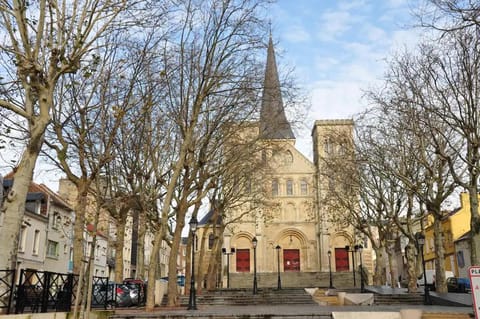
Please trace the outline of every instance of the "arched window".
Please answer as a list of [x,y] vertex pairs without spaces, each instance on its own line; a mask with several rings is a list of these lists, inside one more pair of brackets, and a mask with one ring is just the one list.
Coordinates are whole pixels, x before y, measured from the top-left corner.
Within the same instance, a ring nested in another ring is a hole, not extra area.
[[272,196],[278,196],[279,194],[279,186],[278,181],[277,179],[273,179],[272,182]]
[[286,181],[286,194],[289,195],[293,195],[293,181],[290,179]]
[[212,233],[210,233],[208,239],[208,248],[209,250],[213,249],[214,241],[214,234]]

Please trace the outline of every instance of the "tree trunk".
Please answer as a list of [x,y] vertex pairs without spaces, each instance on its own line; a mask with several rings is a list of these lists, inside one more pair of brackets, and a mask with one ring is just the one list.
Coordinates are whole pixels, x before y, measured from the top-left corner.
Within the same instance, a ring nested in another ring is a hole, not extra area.
[[[198,255],[198,260],[205,260],[205,256],[207,249],[208,248],[204,246],[208,243],[208,237],[210,233],[211,225],[212,224],[207,224],[203,230],[202,237],[198,242],[200,247],[198,247],[197,251],[199,252]],[[203,283],[204,283],[204,279],[206,279],[207,275],[205,267],[206,265],[208,268],[208,263],[203,263],[198,262],[197,265],[196,279],[198,282],[197,289],[197,293],[201,294],[204,286]],[[210,252],[213,253],[213,251]]]
[[126,225],[126,213],[125,215],[122,209],[120,211],[120,215],[117,220],[116,226],[117,234],[115,246],[115,282],[120,283],[123,281],[124,271],[124,256],[123,251],[124,253],[124,248]]
[[163,238],[165,232],[163,223],[156,234],[151,253],[149,265],[148,279],[147,294],[146,307],[146,311],[153,311],[155,304],[155,285],[157,277],[157,273],[156,271],[159,258],[158,258],[161,244],[161,240],[156,238]]
[[375,268],[375,272],[373,275],[373,279],[374,285],[376,285],[380,286],[385,284],[386,282],[386,267],[385,252],[385,248],[383,247],[377,247],[379,248],[374,248],[375,253],[377,257],[376,262]]
[[471,265],[480,265],[480,223],[478,195],[478,188],[476,182],[473,183],[471,183],[469,190],[470,212],[471,216],[470,221],[471,236],[470,243]]
[[181,204],[177,213],[177,225],[176,225],[172,241],[170,254],[169,261],[169,272],[168,291],[168,295],[167,306],[177,306],[179,301],[178,299],[177,276],[177,256],[181,241],[182,233],[185,224],[186,206],[184,210]]
[[445,275],[445,263],[443,241],[443,239],[442,232],[443,234],[441,218],[437,218],[438,215],[436,215],[433,222],[434,230],[434,241],[436,257],[435,260],[435,283],[436,291],[442,293],[447,292],[446,280]]
[[206,289],[209,291],[215,290],[217,287],[218,269],[221,264],[221,250],[222,242],[220,234],[218,234],[218,229],[215,229],[215,237],[214,246],[211,252],[208,265],[207,278]]
[[147,227],[146,226],[145,213],[143,210],[138,212],[138,216],[139,220],[138,225],[138,230],[137,253],[137,270],[136,272],[138,280],[139,279],[145,280],[145,243],[146,231]]
[[73,252],[73,274],[80,274],[80,268],[84,266],[82,265],[84,257],[84,241],[85,221],[87,202],[88,189],[89,185],[84,179],[80,179],[76,185],[77,189],[77,197],[75,207],[75,220],[74,229]]
[[28,144],[19,164],[15,169],[13,185],[8,193],[2,209],[4,211],[3,222],[0,233],[0,241],[3,247],[0,250],[0,265],[1,269],[12,269],[16,268],[18,245],[18,237],[25,210],[26,199],[29,187],[32,180],[37,159],[44,140],[44,132],[48,121],[41,121],[39,118],[36,122],[36,128],[31,131],[32,136]]
[[392,244],[392,247],[387,247],[388,249],[387,255],[388,257],[389,264],[390,284],[392,288],[395,288],[396,287],[396,283],[398,279],[397,264],[396,258],[395,257],[392,252],[394,251],[393,246]]
[[417,290],[417,275],[416,268],[417,260],[415,254],[416,249],[414,245],[410,243],[406,246],[405,251],[405,252],[407,263],[407,278],[408,282],[407,287],[409,292],[416,292]]

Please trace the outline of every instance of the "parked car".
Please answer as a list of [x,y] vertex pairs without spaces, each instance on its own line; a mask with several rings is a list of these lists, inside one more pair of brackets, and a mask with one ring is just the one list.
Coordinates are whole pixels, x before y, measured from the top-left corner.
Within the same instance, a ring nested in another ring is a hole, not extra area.
[[130,278],[126,278],[123,282],[128,288],[130,291],[130,296],[132,300],[132,305],[144,305],[146,301],[146,293],[147,289],[146,284],[143,280],[139,279]]
[[[431,290],[435,291],[435,280],[436,282],[435,275],[435,270],[427,269],[425,272],[427,283],[427,287]],[[424,284],[424,278],[423,274],[418,278],[417,282],[418,286],[423,286]],[[445,278],[454,277],[454,275],[452,271],[445,271]]]
[[465,293],[471,291],[470,280],[467,278],[450,277],[448,278],[447,279],[447,284],[448,292],[454,292]]
[[124,284],[119,284],[111,282],[106,284],[102,284],[94,285],[92,295],[92,306],[104,306],[105,308],[118,307],[127,307],[133,304],[132,300],[128,286]]

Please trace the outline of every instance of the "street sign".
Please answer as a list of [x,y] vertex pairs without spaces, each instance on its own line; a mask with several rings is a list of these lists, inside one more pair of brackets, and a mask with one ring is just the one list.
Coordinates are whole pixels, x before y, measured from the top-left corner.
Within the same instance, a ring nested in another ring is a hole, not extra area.
[[469,275],[472,294],[474,310],[475,310],[475,319],[479,319],[480,309],[480,266],[472,266],[468,268],[469,272]]

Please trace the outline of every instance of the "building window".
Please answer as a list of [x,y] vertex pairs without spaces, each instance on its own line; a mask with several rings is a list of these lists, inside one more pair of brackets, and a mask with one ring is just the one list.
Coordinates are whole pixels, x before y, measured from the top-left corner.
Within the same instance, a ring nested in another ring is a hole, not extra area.
[[327,154],[331,154],[333,150],[333,145],[329,138],[325,138],[324,141],[324,153]]
[[458,266],[459,268],[463,268],[465,267],[465,263],[463,251],[458,251],[457,254],[457,260]]
[[272,181],[272,195],[274,196],[278,196],[279,194],[279,186],[278,181],[279,180],[275,179],[273,180]]
[[209,250],[213,249],[214,241],[214,234],[212,233],[210,233],[208,239],[208,248]]
[[308,185],[306,181],[304,180],[303,179],[300,183],[300,189],[301,195],[307,195],[308,193]]
[[23,225],[22,225],[20,230],[19,239],[19,252],[25,252],[26,241],[27,233],[27,226]]
[[53,229],[58,229],[61,223],[61,218],[58,212],[54,212],[53,216],[52,217],[51,224]]
[[40,234],[40,230],[35,230],[34,236],[33,247],[33,251],[32,251],[34,255],[38,255],[39,251]]
[[47,247],[47,256],[54,257],[58,257],[58,242],[52,241],[53,240],[48,240]]
[[293,181],[291,180],[287,180],[286,185],[286,194],[289,195],[293,195]]

